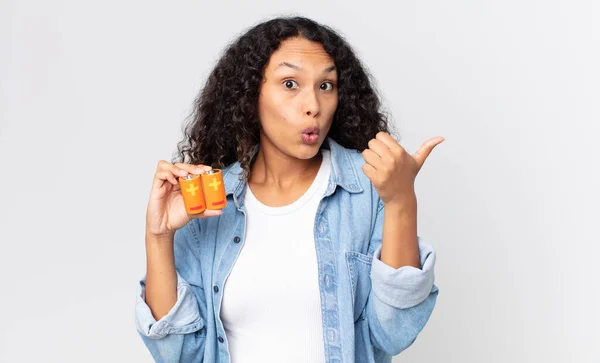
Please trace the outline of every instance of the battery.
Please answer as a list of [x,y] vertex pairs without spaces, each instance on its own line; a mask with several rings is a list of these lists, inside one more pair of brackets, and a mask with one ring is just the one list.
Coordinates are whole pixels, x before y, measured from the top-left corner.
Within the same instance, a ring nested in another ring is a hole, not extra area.
[[206,204],[206,208],[210,210],[216,210],[225,208],[227,205],[225,189],[222,173],[221,169],[211,169],[201,175],[202,181]]
[[188,214],[198,214],[203,212],[207,209],[206,207],[204,194],[202,188],[201,175],[189,174],[184,177],[179,177],[179,182],[184,203],[185,208]]

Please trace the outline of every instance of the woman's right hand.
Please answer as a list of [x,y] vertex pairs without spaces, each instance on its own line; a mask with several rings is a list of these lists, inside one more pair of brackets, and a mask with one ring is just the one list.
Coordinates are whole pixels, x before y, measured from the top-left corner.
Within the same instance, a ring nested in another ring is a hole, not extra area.
[[198,214],[188,214],[184,205],[180,187],[178,177],[186,176],[188,173],[199,174],[202,172],[210,170],[210,166],[179,163],[172,164],[164,160],[160,160],[154,178],[147,209],[146,220],[146,233],[155,237],[173,236],[176,230],[184,226],[193,218],[204,218],[221,215],[221,210],[207,210]]

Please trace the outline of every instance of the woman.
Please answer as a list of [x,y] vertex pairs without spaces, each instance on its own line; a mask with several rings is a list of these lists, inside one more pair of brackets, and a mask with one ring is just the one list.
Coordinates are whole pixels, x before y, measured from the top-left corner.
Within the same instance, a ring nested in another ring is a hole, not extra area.
[[[193,117],[179,146],[179,160],[158,163],[148,206],[146,236],[147,272],[140,282],[136,308],[137,331],[157,362],[386,362],[412,344],[430,316],[439,291],[434,282],[435,251],[417,236],[414,179],[429,153],[443,138],[429,139],[415,155],[410,155],[388,134],[388,124],[365,70],[347,43],[331,29],[304,17],[274,19],[254,26],[230,46],[215,67],[197,101]],[[222,169],[228,204],[222,211],[207,210],[199,215],[187,215],[176,178],[204,172],[212,167]]]

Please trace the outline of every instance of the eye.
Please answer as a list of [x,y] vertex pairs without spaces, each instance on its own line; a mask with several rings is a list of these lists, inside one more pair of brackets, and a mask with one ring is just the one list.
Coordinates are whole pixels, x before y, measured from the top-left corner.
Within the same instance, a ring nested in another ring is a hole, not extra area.
[[333,83],[331,82],[323,82],[325,83],[321,84],[320,89],[328,91],[331,91],[334,87]]
[[[297,89],[298,87],[296,81],[292,80],[287,80],[283,82],[285,89]],[[294,86],[295,84],[295,88]]]

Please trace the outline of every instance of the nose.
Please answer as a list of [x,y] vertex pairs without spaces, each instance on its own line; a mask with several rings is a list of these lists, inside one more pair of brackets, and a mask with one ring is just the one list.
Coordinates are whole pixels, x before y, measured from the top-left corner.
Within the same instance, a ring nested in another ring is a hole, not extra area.
[[312,89],[306,90],[306,94],[304,102],[304,111],[305,115],[314,117],[318,115],[320,111],[320,107],[319,98],[318,100],[317,93]]

